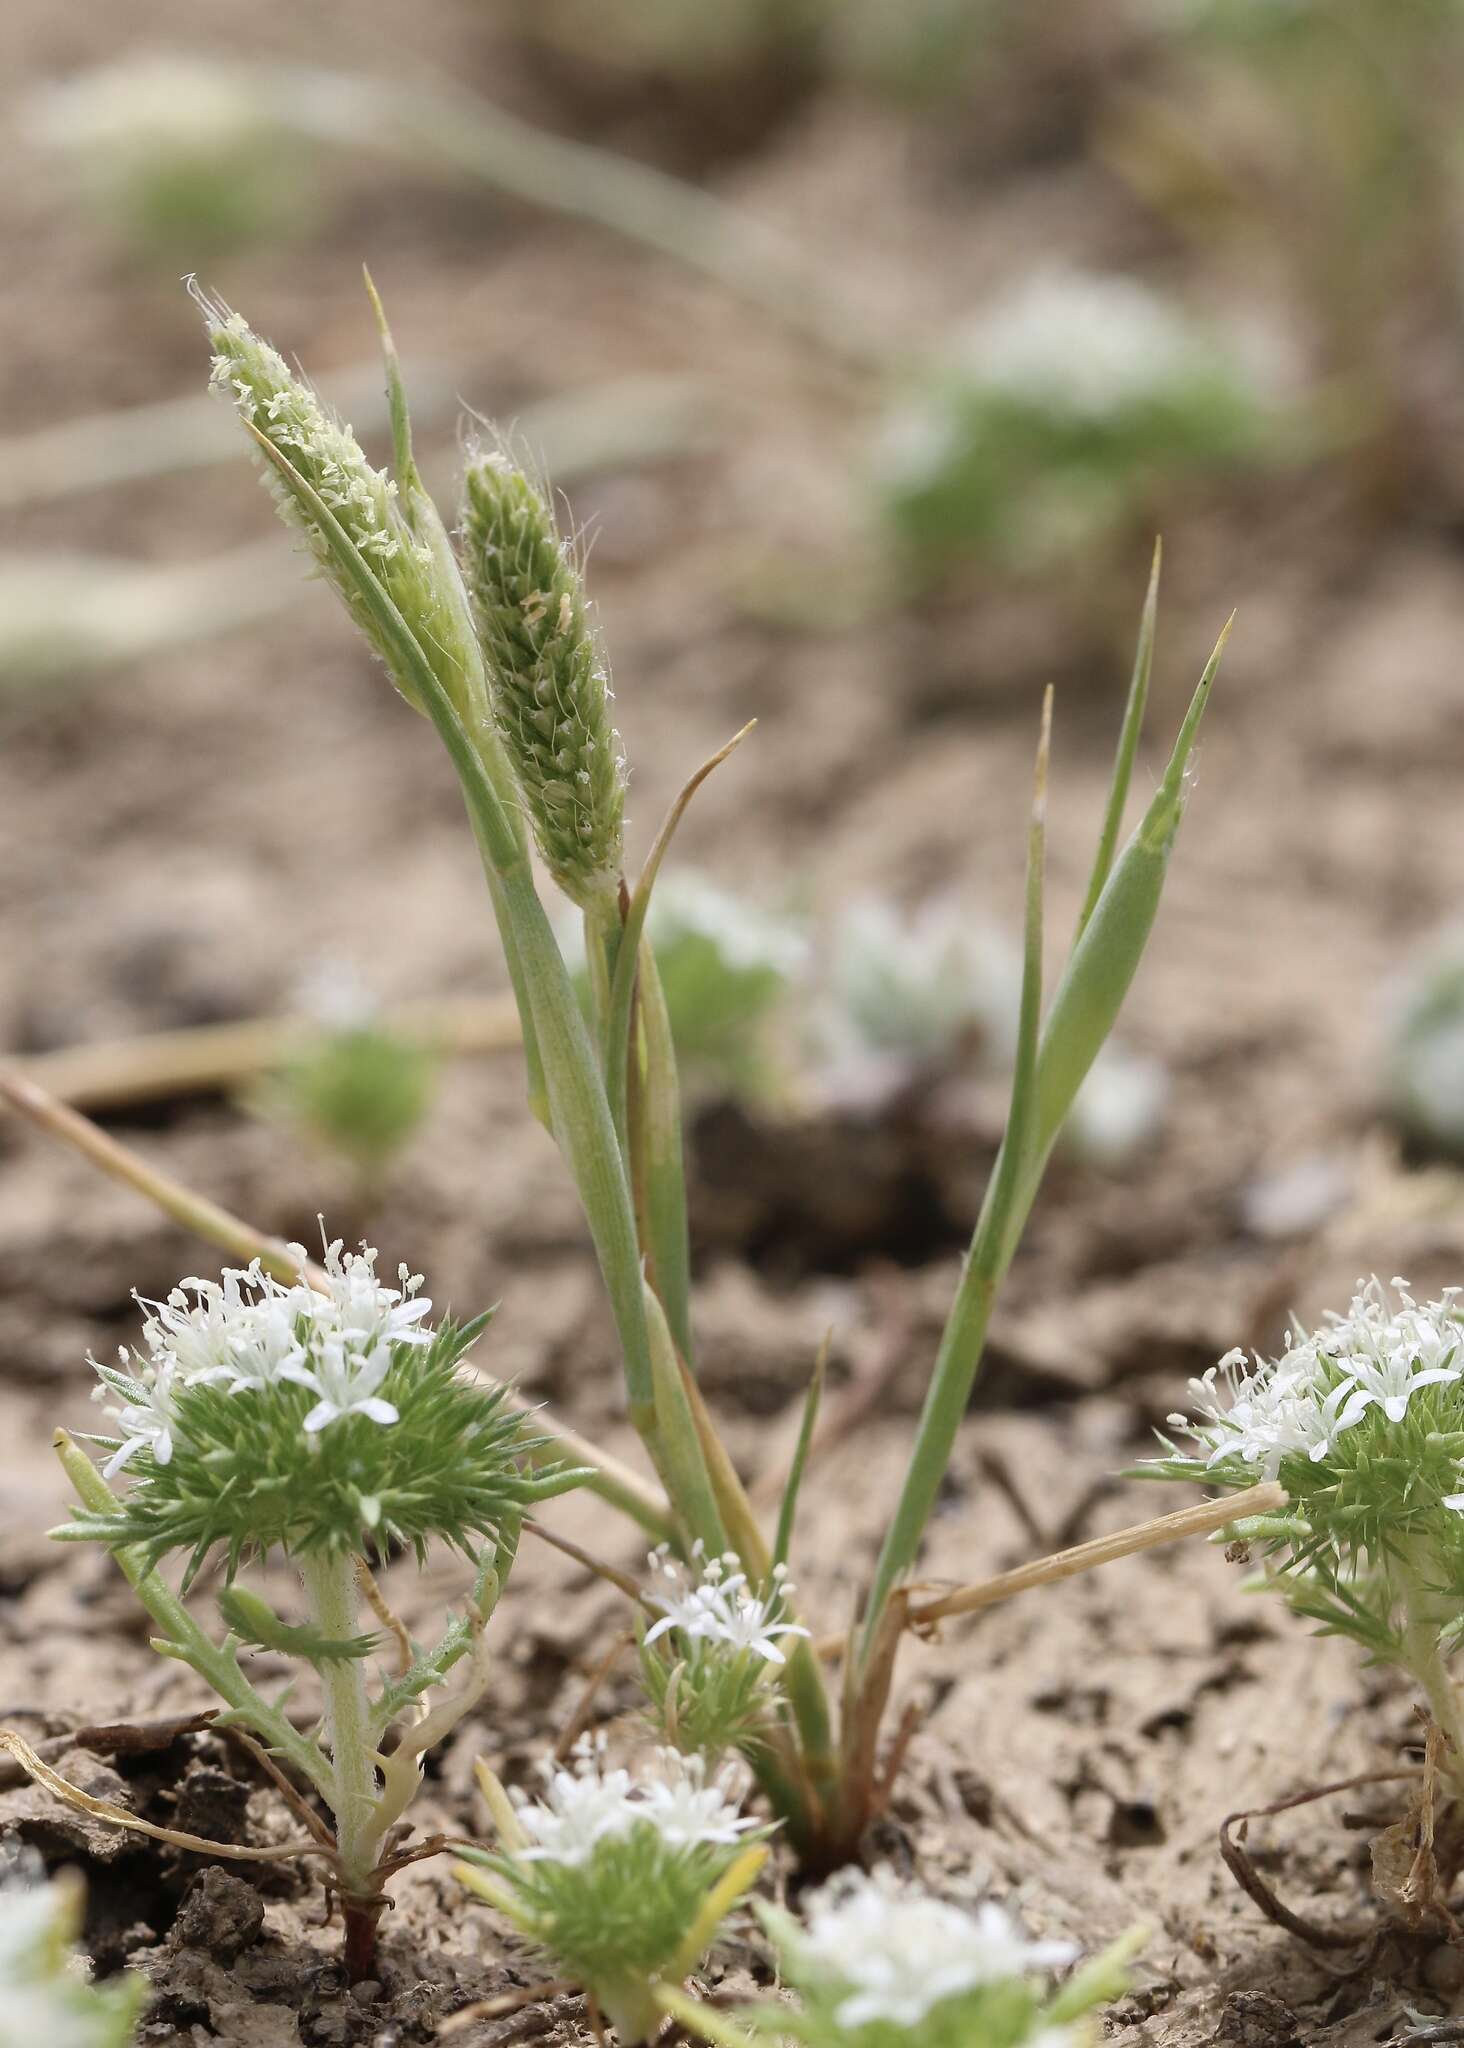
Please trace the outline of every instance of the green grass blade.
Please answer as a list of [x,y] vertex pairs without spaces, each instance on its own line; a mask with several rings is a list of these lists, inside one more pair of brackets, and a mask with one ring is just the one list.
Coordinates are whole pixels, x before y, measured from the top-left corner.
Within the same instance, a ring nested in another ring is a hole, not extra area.
[[864,1621],[860,1659],[867,1657],[877,1638],[885,1605],[898,1580],[912,1565],[947,1466],[981,1357],[995,1292],[1010,1256],[1012,1215],[1019,1205],[1038,1126],[1038,1043],[1041,1015],[1045,827],[1052,696],[1050,687],[1044,699],[1028,845],[1023,966],[1018,1043],[1008,1122],[934,1368],[902,1492],[879,1556]]
[[677,1348],[690,1369],[694,1367],[690,1302],[690,1249],[681,1110],[676,1055],[662,986],[651,946],[642,941],[638,1002],[645,1059],[633,1115],[632,1159],[643,1248],[650,1262],[652,1283],[663,1306]]
[[819,1347],[804,1404],[798,1437],[781,1500],[773,1553],[773,1566],[788,1564],[798,1501],[822,1398],[832,1333],[826,1333]]
[[629,1075],[628,1063],[641,941],[652,892],[659,868],[681,819],[698,788],[754,728],[751,720],[689,778],[671,807],[656,836],[627,909],[615,963],[606,1036],[606,1086],[617,1131],[626,1130],[626,1097]]
[[1118,843],[1149,694],[1162,560],[1162,541],[1156,537],[1148,588],[1142,614],[1130,686],[1116,753],[1112,778],[1092,871],[1073,941],[1075,947],[1087,926],[1110,873]]
[[709,1559],[726,1553],[728,1540],[668,1323],[654,1291],[647,1284],[644,1296],[654,1390],[654,1428],[646,1439],[660,1477],[691,1538],[700,1540]]
[[1112,870],[1063,975],[1044,1028],[1037,1078],[1038,1116],[1026,1200],[1017,1219],[1018,1230],[1034,1197],[1042,1168],[1078,1090],[1111,1031],[1146,948],[1162,894],[1171,850],[1184,808],[1186,776],[1193,748],[1231,626],[1227,621],[1194,694],[1163,779],[1145,815]]
[[387,384],[388,409],[393,441],[393,466],[401,492],[421,490],[421,481],[413,455],[409,410],[398,358],[380,297],[368,268],[363,265],[365,287],[375,315]]

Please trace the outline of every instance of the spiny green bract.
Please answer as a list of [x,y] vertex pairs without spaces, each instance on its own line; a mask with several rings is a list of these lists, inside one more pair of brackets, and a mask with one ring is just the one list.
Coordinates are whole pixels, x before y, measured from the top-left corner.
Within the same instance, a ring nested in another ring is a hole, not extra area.
[[1199,1453],[1187,1456],[1161,1434],[1167,1456],[1139,1468],[1145,1473],[1243,1489],[1262,1479],[1278,1479],[1292,1499],[1286,1512],[1243,1527],[1272,1563],[1272,1579],[1299,1613],[1362,1643],[1375,1657],[1400,1658],[1408,1622],[1426,1609],[1457,1615],[1464,1600],[1464,1336],[1455,1289],[1424,1305],[1400,1289],[1395,1303],[1376,1279],[1361,1286],[1346,1316],[1335,1315],[1315,1334],[1297,1333],[1278,1358],[1247,1365],[1241,1352],[1232,1352],[1190,1388],[1201,1419],[1168,1418],[1197,1441]]
[[603,1984],[624,1975],[654,1978],[671,1960],[711,1889],[737,1852],[703,1845],[670,1850],[649,1823],[642,1822],[629,1834],[601,1841],[585,1864],[565,1866],[552,1862],[524,1864],[501,1859],[494,1866],[501,1877],[512,1877],[513,1918],[521,1932],[543,1947],[576,1978],[589,1985]]
[[505,1402],[504,1388],[474,1384],[459,1371],[460,1361],[489,1319],[423,1328],[431,1303],[418,1297],[419,1279],[402,1270],[396,1289],[376,1279],[374,1250],[344,1255],[338,1242],[327,1247],[320,1286],[280,1284],[255,1265],[213,1281],[190,1279],[150,1309],[144,1324],[146,1356],[123,1353],[122,1368],[96,1366],[100,1379],[120,1402],[106,1475],[128,1468],[132,1482],[113,1513],[80,1512],[58,1535],[134,1547],[151,1563],[171,1552],[188,1552],[187,1581],[211,1551],[222,1547],[231,1577],[241,1558],[277,1545],[296,1558],[408,1543],[421,1556],[433,1536],[470,1551],[476,1538],[498,1534],[532,1502],[575,1484],[579,1475],[561,1467],[529,1473],[526,1458],[543,1444]]
[[657,1732],[683,1753],[717,1757],[731,1749],[751,1759],[766,1747],[780,1693],[768,1680],[768,1666],[752,1652],[679,1656],[665,1643],[649,1649],[641,1642],[640,1675]]
[[293,1556],[410,1544],[420,1557],[434,1535],[467,1549],[473,1538],[497,1533],[506,1518],[575,1482],[573,1474],[527,1474],[520,1461],[546,1440],[526,1435],[521,1417],[504,1405],[504,1389],[475,1387],[458,1376],[457,1365],[487,1318],[458,1329],[445,1322],[428,1351],[398,1346],[380,1386],[381,1397],[400,1410],[400,1420],[384,1426],[363,1413],[343,1415],[329,1430],[309,1435],[303,1426],[315,1402],[310,1390],[289,1382],[237,1393],[198,1383],[175,1395],[175,1452],[165,1465],[146,1448],[130,1464],[133,1483],[114,1516],[80,1514],[58,1534],[140,1547],[152,1563],[168,1553],[188,1551],[190,1581],[211,1549],[224,1547],[231,1573],[241,1559],[277,1545]]
[[[415,639],[452,706],[472,731],[484,717],[482,667],[455,576],[417,532],[398,502],[398,484],[370,465],[352,433],[329,413],[309,386],[293,375],[282,357],[238,314],[192,285],[214,353],[212,383],[326,506]],[[312,555],[389,671],[400,693],[419,710],[425,710],[416,687],[394,666],[379,623],[342,562],[337,539],[322,526],[317,509],[266,459],[263,478],[285,523],[301,533]]]
[[602,653],[592,630],[582,580],[572,547],[561,538],[543,492],[504,452],[474,453],[465,471],[462,527],[465,578],[489,677],[490,694],[500,734],[517,774],[537,842],[556,883],[581,907],[614,894],[621,874],[624,768],[619,739],[609,719],[610,694]]

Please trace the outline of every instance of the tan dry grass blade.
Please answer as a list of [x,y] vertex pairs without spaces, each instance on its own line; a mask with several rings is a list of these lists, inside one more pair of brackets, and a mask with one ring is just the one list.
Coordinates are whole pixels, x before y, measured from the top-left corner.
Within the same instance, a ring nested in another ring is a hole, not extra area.
[[221,1842],[151,1823],[110,1802],[80,1790],[46,1764],[15,1730],[0,1728],[0,1751],[11,1756],[33,1781],[64,1803],[97,1819],[193,1852],[240,1861],[277,1861],[305,1855],[326,1855],[323,1845],[309,1838],[267,1847],[252,1847]]

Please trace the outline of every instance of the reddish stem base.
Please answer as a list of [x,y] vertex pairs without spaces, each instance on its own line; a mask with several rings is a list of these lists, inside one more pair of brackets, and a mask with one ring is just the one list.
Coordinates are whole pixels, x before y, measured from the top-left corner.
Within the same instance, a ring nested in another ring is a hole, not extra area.
[[377,1978],[377,1935],[382,1906],[380,1900],[354,1900],[344,1897],[341,1902],[343,1915],[344,1935],[343,1959],[348,1981],[352,1985]]

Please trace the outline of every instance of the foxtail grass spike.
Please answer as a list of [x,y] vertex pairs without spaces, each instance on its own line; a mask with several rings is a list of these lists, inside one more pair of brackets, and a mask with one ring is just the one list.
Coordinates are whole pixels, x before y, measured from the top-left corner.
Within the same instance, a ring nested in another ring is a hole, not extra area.
[[409,703],[425,712],[421,691],[394,656],[377,619],[340,557],[339,543],[292,480],[301,479],[326,507],[427,655],[447,698],[471,731],[483,715],[481,665],[459,593],[444,576],[440,554],[420,537],[400,503],[396,481],[371,465],[348,427],[335,419],[310,386],[291,372],[283,357],[236,313],[190,281],[213,350],[212,385],[284,462],[263,464],[264,481],[284,522],[298,533]]
[[545,493],[502,449],[476,452],[466,468],[462,529],[465,573],[500,735],[517,773],[534,836],[555,882],[582,908],[614,899],[620,883],[625,774],[619,737],[610,723],[611,692],[572,544],[561,537]]

